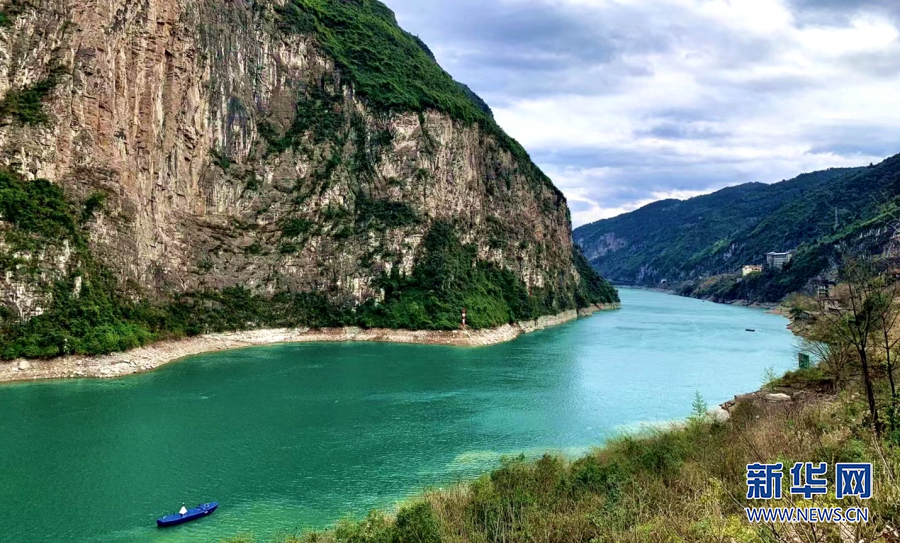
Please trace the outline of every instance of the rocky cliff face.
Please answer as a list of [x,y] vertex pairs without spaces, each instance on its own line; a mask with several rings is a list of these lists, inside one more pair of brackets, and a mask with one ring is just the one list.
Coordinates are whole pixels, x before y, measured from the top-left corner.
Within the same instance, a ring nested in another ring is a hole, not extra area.
[[[82,271],[87,258],[112,274],[116,288],[129,299],[165,301],[189,293],[241,287],[258,296],[287,292],[320,292],[333,302],[352,305],[385,298],[384,276],[411,274],[422,253],[423,240],[436,223],[450,225],[461,245],[474,248],[478,261],[514,273],[531,295],[548,299],[551,307],[568,310],[583,279],[574,266],[568,210],[564,198],[499,131],[432,106],[414,110],[373,106],[347,69],[329,53],[315,33],[285,22],[285,7],[302,14],[305,4],[285,5],[283,0],[15,0],[4,8],[7,24],[0,29],[0,112],[0,162],[27,180],[45,179],[62,190],[80,217],[88,257],[73,259],[68,237],[44,237],[40,246],[7,246],[4,306],[20,321],[43,313],[53,304],[54,283],[90,281],[90,271]],[[382,9],[379,3],[359,0],[360,9]]]

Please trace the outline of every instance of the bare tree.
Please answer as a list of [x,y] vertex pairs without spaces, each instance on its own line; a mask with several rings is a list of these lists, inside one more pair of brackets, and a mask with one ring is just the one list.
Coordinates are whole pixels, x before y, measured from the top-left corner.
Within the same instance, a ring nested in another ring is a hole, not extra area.
[[898,304],[898,295],[900,295],[900,286],[895,282],[890,282],[885,276],[885,283],[889,283],[882,291],[884,307],[876,322],[875,341],[884,352],[886,370],[890,387],[891,397],[889,418],[892,432],[896,429],[897,392],[894,375],[895,360],[892,355],[900,340],[900,334],[894,334],[894,329],[900,322],[900,304]]
[[821,301],[823,318],[830,322],[835,335],[855,348],[861,364],[862,376],[873,427],[877,436],[881,436],[882,430],[869,362],[870,340],[892,304],[884,291],[885,285],[883,276],[875,271],[875,267],[871,258],[845,256],[839,272],[839,279],[843,285],[837,296],[837,305],[833,306],[827,301]]
[[832,381],[834,390],[840,390],[847,381],[849,372],[856,355],[855,347],[833,331],[833,327],[827,322],[817,321],[809,330],[802,341],[800,351],[812,354],[819,362],[819,367]]

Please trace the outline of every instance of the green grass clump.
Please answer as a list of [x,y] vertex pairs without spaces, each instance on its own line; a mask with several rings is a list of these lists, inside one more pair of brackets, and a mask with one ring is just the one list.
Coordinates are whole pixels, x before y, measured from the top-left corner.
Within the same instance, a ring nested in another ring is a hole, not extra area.
[[16,18],[24,12],[24,11],[32,6],[29,0],[7,0],[0,9],[0,28],[7,28],[12,26]]
[[300,218],[293,218],[285,222],[282,227],[282,234],[284,238],[295,238],[310,231],[314,224],[308,220]]
[[314,82],[307,85],[303,95],[299,97],[296,106],[294,119],[289,127],[281,133],[271,122],[265,120],[260,123],[259,130],[261,135],[267,142],[269,152],[280,153],[290,148],[299,146],[306,134],[311,133],[311,142],[319,146],[323,143],[336,140],[344,125],[345,119],[342,109],[343,103],[343,95],[327,91],[323,82]]
[[769,388],[785,388],[815,390],[830,390],[835,386],[834,378],[818,367],[810,367],[812,368],[800,369],[789,372],[779,378],[772,380],[768,385]]
[[420,216],[408,203],[383,199],[375,199],[360,195],[356,201],[356,211],[357,215],[356,222],[357,229],[364,232],[372,230],[382,231],[392,228],[398,228],[418,225],[423,221]]
[[7,171],[0,171],[0,216],[14,228],[16,238],[13,242],[16,249],[26,250],[32,248],[30,241],[47,240],[54,241],[71,240],[77,236],[78,223],[74,207],[66,198],[61,188],[43,179],[27,182],[20,177]]

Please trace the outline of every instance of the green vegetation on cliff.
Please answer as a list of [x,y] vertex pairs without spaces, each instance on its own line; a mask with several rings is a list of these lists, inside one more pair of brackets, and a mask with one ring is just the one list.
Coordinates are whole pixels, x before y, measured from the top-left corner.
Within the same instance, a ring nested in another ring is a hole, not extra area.
[[58,83],[61,70],[58,66],[53,66],[48,75],[29,86],[19,89],[9,89],[0,102],[0,121],[12,119],[27,125],[36,125],[48,123],[49,118],[44,109],[44,103]]
[[430,57],[417,38],[404,31],[398,26],[393,12],[382,3],[375,0],[290,0],[280,12],[286,29],[295,32],[314,35],[327,52],[353,82],[357,91],[365,96],[372,106],[383,111],[422,111],[429,108],[448,113],[455,118],[472,122],[482,120],[485,115],[450,76]]
[[0,28],[12,26],[15,20],[29,5],[29,0],[8,0],[0,5]]
[[536,289],[530,294],[524,284],[513,272],[476,259],[477,247],[461,243],[455,228],[451,224],[439,221],[431,224],[411,274],[403,275],[395,268],[381,276],[375,285],[385,291],[382,302],[372,298],[359,305],[349,299],[346,303],[334,302],[327,292],[297,293],[280,293],[270,297],[254,294],[245,289],[237,288],[180,295],[173,304],[162,307],[143,305],[132,313],[153,332],[165,336],[193,335],[251,328],[307,326],[317,327],[360,326],[366,328],[384,328],[426,330],[454,330],[460,327],[460,314],[463,307],[467,309],[469,327],[476,329],[488,328],[594,304],[618,303],[618,292],[592,270],[580,265],[581,285],[574,296],[559,289]]
[[[92,256],[87,237],[87,224],[103,205],[104,195],[96,192],[79,205],[69,200],[60,188],[44,180],[28,181],[9,171],[0,171],[0,214],[9,225],[2,233],[11,256],[0,260],[1,271],[20,276],[55,276],[36,296],[48,300],[41,314],[26,319],[7,306],[0,309],[0,358],[44,358],[67,354],[104,354],[136,347],[158,339],[255,328],[308,326],[313,327],[355,326],[439,330],[459,329],[461,308],[467,307],[469,327],[480,329],[599,303],[618,302],[617,292],[579,259],[575,263],[582,279],[576,294],[552,286],[529,293],[522,281],[511,271],[477,260],[477,247],[463,244],[451,223],[436,222],[431,225],[411,275],[400,275],[395,268],[377,282],[385,294],[382,303],[371,298],[358,306],[354,300],[339,301],[329,292],[283,292],[268,297],[240,287],[180,294],[169,300],[135,302],[124,295],[112,274]],[[416,224],[421,220],[407,205],[368,199],[359,206],[357,219],[370,228],[373,223],[382,228]],[[298,237],[313,227],[306,220],[293,219],[283,223],[282,234],[288,238]],[[64,272],[58,274],[54,262],[64,258]]]
[[50,298],[50,304],[40,315],[24,320],[8,307],[0,307],[0,357],[7,359],[19,357],[50,357],[66,353],[97,354],[123,350],[139,346],[151,340],[152,336],[148,329],[130,318],[128,305],[116,292],[116,281],[91,255],[84,226],[103,197],[97,195],[90,197],[83,206],[78,206],[68,200],[60,187],[43,180],[29,182],[8,171],[0,171],[0,215],[10,226],[2,231],[3,241],[9,249],[0,262],[1,271],[15,277],[53,275],[55,270],[48,270],[48,257],[67,261],[66,271],[46,286],[46,291],[34,294]]
[[432,53],[421,40],[400,28],[392,11],[378,0],[290,0],[279,11],[283,29],[288,32],[312,35],[341,69],[343,74],[353,83],[355,92],[364,97],[372,108],[384,112],[421,112],[432,108],[463,122],[478,124],[516,158],[521,172],[537,187],[545,187],[557,194],[558,203],[564,200],[562,194],[531,160],[524,148],[497,125],[486,103],[467,87],[457,82],[438,65]]
[[797,250],[796,258],[782,274],[772,270],[742,282],[729,277],[708,286],[710,295],[722,300],[778,301],[788,294],[805,287],[809,280],[834,265],[834,245],[843,241],[878,253],[889,238],[880,228],[893,221],[900,191],[900,156],[895,156],[877,165],[852,169],[834,169],[802,175],[794,179],[770,185],[755,183],[733,187],[685,201],[669,200],[654,203],[633,212],[578,228],[574,236],[596,269],[615,282],[654,285],[665,279],[672,285],[687,281],[686,292],[708,292],[701,287],[705,277],[738,272],[743,265],[765,263],[766,252]]
[[385,291],[385,301],[378,304],[372,299],[359,309],[359,323],[369,327],[451,330],[459,328],[461,308],[466,308],[468,314],[467,325],[476,329],[492,327],[517,321],[531,320],[540,316],[585,306],[590,303],[611,303],[619,300],[617,295],[597,273],[585,274],[579,292],[581,305],[558,290],[548,289],[529,293],[524,284],[514,273],[477,259],[477,246],[463,245],[452,225],[437,221],[431,227],[423,243],[423,254],[409,276],[400,275],[395,268],[381,279],[380,285]]
[[576,245],[573,249],[573,257],[575,268],[579,275],[580,282],[575,294],[576,306],[580,308],[586,307],[592,304],[607,304],[620,302],[618,293],[614,287],[591,267],[580,247]]

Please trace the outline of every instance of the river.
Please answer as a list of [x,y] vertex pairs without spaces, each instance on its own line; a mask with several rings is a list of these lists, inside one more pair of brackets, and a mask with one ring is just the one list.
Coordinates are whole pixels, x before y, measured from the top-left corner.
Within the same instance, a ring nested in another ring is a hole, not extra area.
[[[249,532],[262,539],[299,529],[322,528],[346,516],[358,517],[375,507],[389,509],[400,500],[421,490],[475,477],[497,465],[502,455],[552,452],[575,456],[621,432],[686,417],[698,390],[711,406],[759,387],[766,368],[781,372],[795,366],[794,339],[783,318],[753,309],[720,305],[653,292],[622,289],[623,309],[527,335],[507,344],[477,348],[362,343],[281,345],[195,356],[148,373],[112,380],[68,380],[0,386],[0,540],[7,542],[159,542],[212,541]],[[158,530],[154,518],[209,499],[221,501],[221,508],[209,518],[177,528]]]

